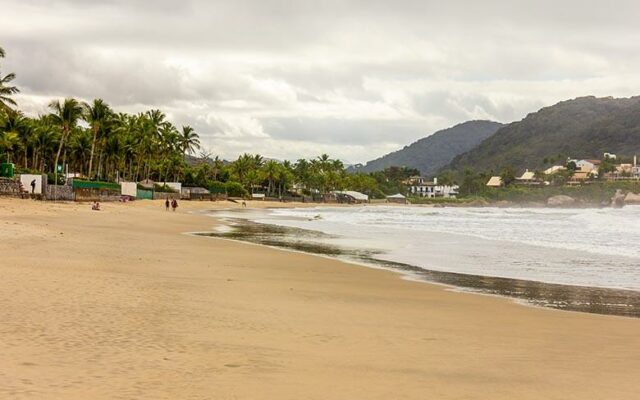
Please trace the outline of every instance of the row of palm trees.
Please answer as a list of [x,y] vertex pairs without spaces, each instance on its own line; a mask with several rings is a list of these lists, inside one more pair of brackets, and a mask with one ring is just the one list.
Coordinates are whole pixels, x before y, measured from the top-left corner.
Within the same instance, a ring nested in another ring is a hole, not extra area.
[[288,161],[281,162],[274,160],[266,160],[260,155],[243,154],[235,161],[229,165],[230,179],[239,182],[249,191],[253,191],[258,188],[265,191],[269,196],[279,196],[292,188],[309,193],[316,193],[325,194],[333,190],[337,190],[352,186],[354,176],[348,175],[342,162],[331,158],[326,154],[310,160],[300,159],[295,163]]
[[179,130],[167,120],[165,114],[156,109],[137,114],[115,113],[101,98],[89,103],[82,103],[75,99],[69,98],[61,101],[52,101],[49,105],[50,113],[36,118],[27,117],[17,110],[6,110],[0,120],[0,131],[2,135],[0,146],[4,151],[7,160],[15,163],[22,168],[43,173],[50,172],[57,176],[62,169],[76,172],[93,179],[107,180],[128,179],[134,180],[145,179],[163,180],[179,178],[187,154],[191,154],[200,147],[199,135],[189,126],[184,126]]
[[[6,161],[13,162],[23,169],[54,174],[57,182],[57,173],[67,169],[91,178],[108,180],[123,179],[137,180],[142,178],[165,180],[170,177],[177,179],[185,165],[185,156],[200,148],[199,136],[191,126],[184,126],[179,130],[166,119],[166,115],[157,109],[133,115],[115,112],[103,99],[96,99],[90,103],[84,103],[72,98],[52,101],[48,106],[50,113],[34,118],[29,118],[15,108],[17,102],[11,97],[20,91],[10,83],[16,78],[14,73],[3,76],[0,72],[0,153]],[[0,47],[0,58],[4,58],[6,52]]]

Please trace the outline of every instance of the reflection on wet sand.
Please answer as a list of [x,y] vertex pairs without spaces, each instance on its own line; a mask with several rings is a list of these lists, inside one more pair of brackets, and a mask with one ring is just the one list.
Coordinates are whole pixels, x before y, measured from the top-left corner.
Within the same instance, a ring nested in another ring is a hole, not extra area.
[[626,290],[554,284],[533,281],[436,271],[428,270],[411,265],[377,259],[374,252],[351,249],[318,242],[332,236],[316,231],[258,223],[243,219],[230,219],[231,229],[225,232],[205,232],[200,235],[237,240],[317,254],[341,258],[367,264],[406,272],[416,279],[458,287],[468,291],[504,296],[521,300],[533,305],[563,310],[633,317],[640,317],[640,292]]

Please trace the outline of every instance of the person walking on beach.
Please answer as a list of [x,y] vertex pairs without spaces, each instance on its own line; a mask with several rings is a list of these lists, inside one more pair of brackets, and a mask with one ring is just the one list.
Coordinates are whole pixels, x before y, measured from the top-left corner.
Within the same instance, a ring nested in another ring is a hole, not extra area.
[[30,184],[31,188],[31,194],[34,194],[35,192],[36,181],[37,180],[33,179]]
[[173,211],[175,212],[178,206],[178,204],[177,200],[173,199],[171,204],[172,208]]
[[170,206],[170,202],[168,198],[165,201],[165,210],[168,211]]

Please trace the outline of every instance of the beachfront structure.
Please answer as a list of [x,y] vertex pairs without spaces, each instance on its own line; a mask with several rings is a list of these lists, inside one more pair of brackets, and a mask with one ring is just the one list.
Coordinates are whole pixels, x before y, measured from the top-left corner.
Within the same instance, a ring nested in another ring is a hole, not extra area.
[[604,159],[616,160],[618,155],[606,152],[605,152],[603,156]]
[[369,200],[369,196],[365,194],[355,191],[334,191],[330,193],[335,196],[336,200],[341,203],[353,203],[357,204],[362,203],[367,203]]
[[487,183],[486,186],[491,187],[499,187],[503,186],[502,178],[499,176],[492,176]]
[[408,188],[410,193],[416,196],[432,198],[439,197],[450,198],[454,198],[458,195],[459,187],[458,185],[446,185],[438,184],[437,177],[430,181],[425,178],[421,177],[418,179],[413,179],[413,184]]
[[405,196],[400,193],[397,193],[397,194],[386,196],[386,198],[387,202],[392,203],[406,204],[407,202],[407,200]]

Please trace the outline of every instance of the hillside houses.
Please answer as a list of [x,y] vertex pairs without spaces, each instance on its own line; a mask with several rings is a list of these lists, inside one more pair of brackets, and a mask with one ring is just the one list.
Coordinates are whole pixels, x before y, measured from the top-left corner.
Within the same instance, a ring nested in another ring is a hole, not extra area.
[[[596,179],[615,180],[640,180],[640,167],[637,163],[637,157],[634,156],[632,163],[615,163],[619,160],[616,154],[608,153],[603,153],[603,160],[593,159],[576,159],[568,158],[565,165],[554,165],[537,174],[527,169],[523,174],[515,179],[514,184],[519,185],[547,185],[554,180],[554,176],[558,174],[566,174],[568,170],[570,174],[561,181],[568,185],[579,185],[591,182]],[[500,187],[504,185],[500,176],[493,176],[487,181],[486,186],[491,187]]]

